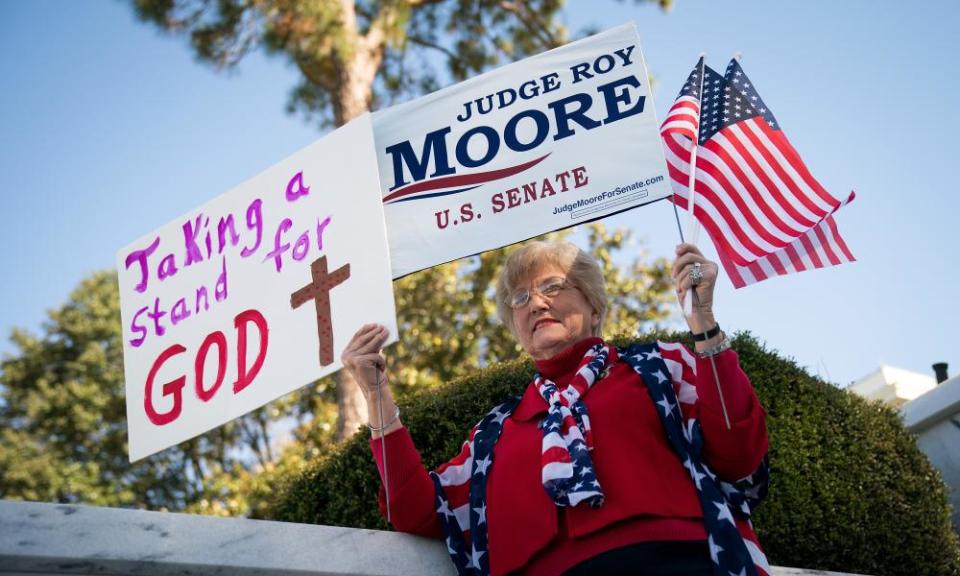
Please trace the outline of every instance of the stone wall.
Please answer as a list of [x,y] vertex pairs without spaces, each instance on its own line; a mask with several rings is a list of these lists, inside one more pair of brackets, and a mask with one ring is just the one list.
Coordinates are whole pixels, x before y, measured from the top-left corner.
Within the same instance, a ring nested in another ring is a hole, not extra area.
[[[212,575],[269,576],[294,573],[305,576],[443,576],[456,574],[442,542],[391,532],[241,519],[228,519],[194,515],[28,502],[0,501],[0,576],[91,575],[204,576]],[[774,567],[774,576],[841,575],[837,573]]]

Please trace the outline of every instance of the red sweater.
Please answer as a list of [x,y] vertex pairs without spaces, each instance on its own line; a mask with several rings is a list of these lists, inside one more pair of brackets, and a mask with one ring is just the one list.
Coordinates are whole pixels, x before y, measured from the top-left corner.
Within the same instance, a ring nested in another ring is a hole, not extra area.
[[[546,403],[531,384],[507,422],[494,449],[494,463],[488,478],[488,540],[491,575],[505,574],[520,569],[526,574],[556,574],[602,552],[633,543],[660,540],[706,540],[702,512],[695,488],[688,474],[669,445],[661,423],[643,382],[625,362],[619,362],[614,350],[609,374],[583,397],[590,417],[594,446],[591,457],[604,494],[604,505],[597,510],[584,506],[557,508],[540,483],[542,431],[536,427],[548,409]],[[734,351],[730,350],[714,357],[732,427],[726,430],[710,360],[697,360],[696,376],[685,366],[683,379],[695,385],[698,399],[694,405],[680,401],[685,417],[699,418],[705,441],[703,459],[720,478],[734,481],[753,473],[768,449],[764,413]],[[389,462],[392,524],[399,531],[434,537],[443,537],[435,509],[433,484],[405,427],[385,436]],[[587,349],[601,340],[593,338],[579,342],[551,359],[535,363],[541,374],[562,386],[568,383]],[[383,478],[380,438],[369,443]],[[380,490],[380,509],[385,510],[384,490]]]

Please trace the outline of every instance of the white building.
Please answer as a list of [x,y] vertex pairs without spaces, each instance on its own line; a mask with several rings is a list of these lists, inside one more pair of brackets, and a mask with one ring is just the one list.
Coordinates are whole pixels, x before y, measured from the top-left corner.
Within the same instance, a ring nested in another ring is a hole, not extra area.
[[882,365],[877,370],[859,380],[847,389],[867,399],[880,401],[899,409],[903,404],[916,398],[936,387],[936,379],[931,375],[923,374],[886,365]]
[[[866,398],[882,401],[900,410],[907,428],[917,435],[918,445],[931,462],[939,471],[950,489],[949,499],[953,508],[953,524],[960,531],[960,376],[945,380],[938,385],[935,377],[882,365],[879,369],[856,382],[848,389]],[[946,378],[946,366],[942,365],[942,378]]]
[[919,448],[925,453],[932,464],[938,469],[951,490],[950,499],[953,509],[953,524],[960,532],[960,375],[943,382],[930,391],[904,404],[900,409],[906,426],[917,435]]

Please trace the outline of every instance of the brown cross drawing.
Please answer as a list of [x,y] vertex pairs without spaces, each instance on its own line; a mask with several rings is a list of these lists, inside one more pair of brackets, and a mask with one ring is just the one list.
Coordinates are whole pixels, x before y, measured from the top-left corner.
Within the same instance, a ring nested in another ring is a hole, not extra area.
[[346,280],[350,277],[350,263],[346,264],[332,273],[328,273],[327,258],[323,256],[314,261],[311,265],[312,282],[294,292],[291,296],[291,306],[294,310],[306,302],[314,300],[315,304],[319,342],[319,355],[321,367],[333,363],[333,337],[329,294],[332,289]]

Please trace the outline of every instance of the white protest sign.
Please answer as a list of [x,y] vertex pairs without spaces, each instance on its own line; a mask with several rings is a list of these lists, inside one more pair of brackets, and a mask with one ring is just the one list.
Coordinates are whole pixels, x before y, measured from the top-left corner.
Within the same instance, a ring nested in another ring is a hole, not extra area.
[[475,254],[658,200],[670,194],[659,130],[649,89],[647,73],[635,27],[627,24],[493,71],[374,115],[374,129],[393,271],[395,278],[464,256]]
[[367,114],[240,185],[118,252],[130,460],[135,461],[229,421],[340,368],[339,355],[355,331],[366,322],[385,323],[396,341],[395,312],[388,252],[380,200],[370,118]]

